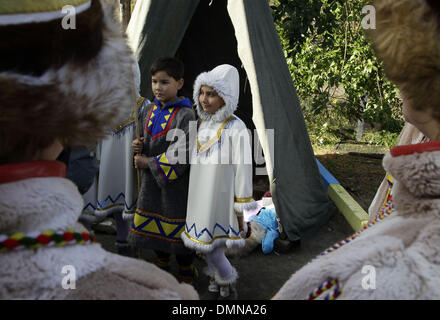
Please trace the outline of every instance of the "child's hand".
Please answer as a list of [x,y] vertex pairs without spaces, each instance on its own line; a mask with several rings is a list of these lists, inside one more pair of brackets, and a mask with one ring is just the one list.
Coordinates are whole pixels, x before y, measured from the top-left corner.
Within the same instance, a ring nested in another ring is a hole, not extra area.
[[140,154],[142,152],[143,146],[144,137],[142,137],[135,139],[132,143],[132,147],[134,154]]
[[149,168],[148,159],[145,155],[136,155],[135,154],[134,159],[135,168],[140,169],[144,169]]

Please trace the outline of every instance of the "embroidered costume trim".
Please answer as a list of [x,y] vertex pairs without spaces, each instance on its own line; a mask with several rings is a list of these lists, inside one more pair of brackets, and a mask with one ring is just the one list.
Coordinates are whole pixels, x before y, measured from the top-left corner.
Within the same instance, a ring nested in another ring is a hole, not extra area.
[[163,216],[159,214],[146,211],[138,208],[135,213],[133,223],[130,231],[138,235],[154,238],[170,242],[182,242],[180,235],[184,231],[185,223],[185,218],[181,219],[171,219]]
[[155,162],[158,169],[162,176],[166,182],[170,182],[175,180],[179,178],[177,171],[174,166],[169,163],[169,160],[166,152],[154,157]]
[[168,132],[170,128],[173,119],[177,113],[180,109],[180,107],[175,107],[165,108],[161,110],[161,108],[157,106],[157,103],[155,103],[150,112],[147,118],[145,130],[152,136],[152,140],[157,138]]
[[[198,136],[197,137],[197,146],[198,152],[204,152],[207,150],[221,138],[221,135],[224,129],[228,124],[231,121],[235,119],[235,117],[231,115],[228,119],[224,121],[218,130],[216,135],[202,146],[199,141]],[[204,120],[200,119],[199,126],[203,121]]]
[[393,180],[392,176],[388,173],[387,178],[388,188],[384,202],[382,206],[376,215],[376,221],[381,220],[385,217],[390,215],[394,209],[393,203],[392,200],[392,196],[391,192],[393,185]]
[[329,290],[332,288],[334,289],[330,292],[332,293],[327,294],[324,300],[334,300],[341,294],[342,290],[340,287],[338,279],[331,279],[333,278],[329,279],[319,286],[319,287],[309,294],[307,300],[314,300],[318,297],[324,292]]
[[[195,223],[190,227],[189,229],[187,224],[185,224],[186,228],[185,235],[190,239],[195,242],[203,244],[210,244],[216,240],[217,239],[222,238],[226,238],[234,240],[241,239],[240,232],[241,231],[235,231],[230,225],[228,228],[224,228],[224,227],[217,223],[215,225],[211,233],[207,228],[205,228],[199,233],[198,234],[197,229]],[[217,236],[213,236],[217,228],[221,229],[224,234],[224,235]],[[206,234],[212,239],[208,241],[203,241],[199,240],[204,234]],[[195,237],[192,237],[190,234],[192,230],[194,230],[193,232]],[[234,236],[230,236],[230,233],[234,234],[232,235]]]
[[[124,212],[129,213],[134,213],[136,204],[137,204],[137,199],[135,199],[133,203],[130,205],[126,203],[125,198],[125,194],[121,192],[113,201],[113,199],[110,195],[101,203],[100,204],[98,200],[97,202],[97,207],[93,204],[89,202],[84,208],[83,211],[90,207],[95,211],[105,211],[111,208],[120,206],[125,208]],[[123,203],[119,202],[117,204],[118,200],[122,197],[123,199]],[[109,201],[112,203],[108,205],[105,204]]]
[[235,197],[234,200],[234,202],[239,203],[249,203],[255,200],[252,198],[254,197],[240,198]]
[[232,237],[225,235],[221,236],[217,236],[213,238],[209,241],[208,242],[204,241],[198,240],[192,237],[185,231],[184,233],[188,238],[189,239],[194,242],[205,245],[209,245],[213,243],[215,240],[224,238],[232,240],[236,240],[243,239],[240,237]]

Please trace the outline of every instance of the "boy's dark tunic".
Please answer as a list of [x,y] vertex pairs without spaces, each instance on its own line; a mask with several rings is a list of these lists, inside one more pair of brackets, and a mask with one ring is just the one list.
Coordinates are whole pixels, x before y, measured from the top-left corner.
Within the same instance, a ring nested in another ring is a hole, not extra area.
[[[161,109],[161,104],[155,99],[144,108],[140,124],[143,128],[144,144],[142,153],[148,157],[149,169],[141,169],[141,187],[138,199],[137,208],[131,228],[129,238],[130,243],[137,247],[147,248],[172,253],[183,254],[192,252],[183,245],[180,235],[184,229],[186,213],[189,180],[188,141],[189,122],[195,120],[195,114],[192,108],[192,104],[189,99],[180,97],[177,101],[166,105]],[[171,164],[177,156],[176,150],[184,154],[185,163],[179,163]],[[173,135],[174,139],[167,138],[167,133],[174,129],[180,129]],[[183,130],[186,134],[183,138]]]

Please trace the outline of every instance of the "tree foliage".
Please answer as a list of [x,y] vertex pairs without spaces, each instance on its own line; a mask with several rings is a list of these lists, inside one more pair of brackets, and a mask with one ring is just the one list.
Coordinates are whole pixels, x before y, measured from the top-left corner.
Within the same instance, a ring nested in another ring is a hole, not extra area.
[[[271,2],[271,6],[275,22],[279,33],[295,86],[301,101],[306,120],[318,116],[322,119],[353,123],[360,118],[372,123],[380,123],[383,129],[392,132],[399,132],[402,127],[401,104],[396,86],[386,79],[381,62],[375,56],[361,23],[364,16],[362,9],[365,5],[362,0],[276,0]],[[325,121],[319,125],[321,131],[329,123]],[[360,102],[363,97],[367,100],[365,106]]]

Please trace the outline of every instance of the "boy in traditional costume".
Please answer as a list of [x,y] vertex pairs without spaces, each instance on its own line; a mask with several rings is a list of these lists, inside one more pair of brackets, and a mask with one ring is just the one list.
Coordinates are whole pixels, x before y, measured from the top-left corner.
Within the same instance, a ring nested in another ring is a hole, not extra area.
[[171,271],[171,255],[175,253],[179,268],[178,277],[179,281],[192,282],[197,275],[197,271],[193,264],[194,254],[183,245],[180,235],[184,228],[186,215],[189,175],[188,139],[190,122],[195,120],[195,116],[192,106],[192,102],[187,98],[176,96],[184,83],[184,67],[181,61],[174,58],[163,57],[156,60],[151,67],[152,87],[155,96],[153,102],[147,105],[143,111],[141,118],[142,137],[133,141],[134,161],[136,168],[141,168],[141,184],[136,211],[128,240],[135,248],[142,248],[153,249],[157,255],[156,260],[157,265],[167,271]]
[[74,183],[65,178],[66,166],[55,160],[64,146],[92,145],[107,134],[106,128],[120,122],[123,110],[131,109],[134,103],[131,83],[133,79],[131,69],[133,55],[121,33],[120,26],[113,19],[113,9],[97,0],[71,0],[67,12],[75,14],[74,25],[66,29],[64,1],[51,0],[29,1],[0,0],[0,162],[0,299],[195,299],[197,294],[191,286],[178,283],[175,278],[150,263],[109,253],[102,248],[77,220],[83,207],[83,200]]
[[235,284],[238,277],[237,271],[230,263],[224,253],[225,248],[241,247],[245,246],[245,239],[241,236],[244,231],[243,220],[243,210],[253,208],[256,204],[252,197],[253,192],[252,179],[252,159],[249,134],[245,125],[233,112],[237,109],[239,94],[239,75],[237,69],[230,65],[220,65],[210,71],[200,74],[195,81],[193,97],[196,104],[196,109],[200,119],[198,125],[197,135],[191,158],[190,185],[188,199],[188,209],[185,232],[181,234],[186,246],[206,255],[207,268],[206,272],[210,280],[209,291],[218,293],[218,299],[232,299],[236,298]]
[[[391,149],[385,156],[383,161],[384,169],[393,176],[393,213],[388,217],[365,228],[349,239],[336,250],[330,250],[299,270],[284,285],[276,295],[275,299],[337,298],[346,299],[440,299],[440,293],[440,201],[440,4],[433,0],[374,0],[373,4],[376,11],[376,29],[370,31],[374,47],[384,63],[386,75],[400,88],[403,104],[403,114],[406,120],[417,128],[430,142],[398,146]],[[328,289],[332,291],[322,293]]]

